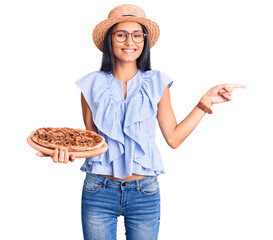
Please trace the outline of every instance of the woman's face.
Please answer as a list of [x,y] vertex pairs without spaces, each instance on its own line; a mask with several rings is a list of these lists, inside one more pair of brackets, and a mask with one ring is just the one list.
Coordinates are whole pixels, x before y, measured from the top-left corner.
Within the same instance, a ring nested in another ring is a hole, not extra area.
[[[136,62],[137,58],[140,56],[143,50],[144,45],[144,41],[140,43],[136,43],[132,40],[132,36],[133,35],[129,34],[128,39],[124,42],[121,43],[117,41],[114,35],[114,34],[112,36],[112,46],[114,54],[117,60],[117,61],[124,62]],[[118,23],[114,29],[113,34],[114,33],[118,31],[121,30],[125,31],[129,33],[134,33],[132,32],[137,31],[144,32],[142,31],[142,27],[139,23],[133,22],[120,22],[122,23]]]

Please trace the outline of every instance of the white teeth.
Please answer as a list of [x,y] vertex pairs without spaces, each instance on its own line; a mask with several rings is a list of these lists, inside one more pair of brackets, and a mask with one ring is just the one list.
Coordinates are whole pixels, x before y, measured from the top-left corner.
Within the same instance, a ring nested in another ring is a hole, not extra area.
[[123,49],[124,52],[132,53],[136,50],[127,50]]

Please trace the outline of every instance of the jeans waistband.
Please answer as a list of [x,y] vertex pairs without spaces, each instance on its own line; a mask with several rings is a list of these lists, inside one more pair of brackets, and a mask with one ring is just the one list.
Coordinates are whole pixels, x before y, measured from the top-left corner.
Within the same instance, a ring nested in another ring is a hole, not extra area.
[[87,177],[101,184],[105,187],[106,185],[109,186],[117,188],[136,188],[139,190],[143,185],[151,183],[155,181],[157,181],[157,176],[148,176],[144,178],[136,180],[132,180],[126,181],[112,179],[101,175],[95,174],[90,173],[86,172],[86,177]]

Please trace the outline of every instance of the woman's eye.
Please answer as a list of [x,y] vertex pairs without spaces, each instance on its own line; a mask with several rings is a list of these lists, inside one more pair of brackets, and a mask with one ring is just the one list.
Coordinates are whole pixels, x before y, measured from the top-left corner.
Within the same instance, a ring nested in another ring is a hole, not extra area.
[[126,37],[126,34],[124,33],[118,33],[117,36],[120,37]]

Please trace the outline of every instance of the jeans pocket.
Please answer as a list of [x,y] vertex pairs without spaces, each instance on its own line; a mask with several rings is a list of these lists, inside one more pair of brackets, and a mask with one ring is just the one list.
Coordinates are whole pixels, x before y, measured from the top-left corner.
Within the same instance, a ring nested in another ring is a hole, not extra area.
[[145,195],[150,196],[158,194],[160,190],[158,181],[156,180],[158,179],[155,179],[151,181],[146,183],[141,186],[141,192]]
[[84,190],[89,193],[97,193],[102,187],[102,183],[99,182],[87,176],[85,179],[83,187],[83,191]]

